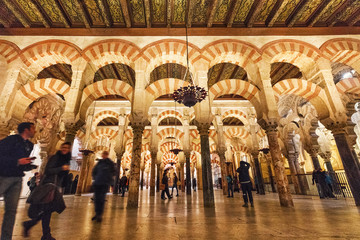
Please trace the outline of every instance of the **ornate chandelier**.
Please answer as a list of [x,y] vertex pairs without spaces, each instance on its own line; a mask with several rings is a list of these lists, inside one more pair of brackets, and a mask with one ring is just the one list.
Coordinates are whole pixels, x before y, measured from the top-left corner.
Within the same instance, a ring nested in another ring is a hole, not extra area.
[[[203,88],[195,85],[192,78],[192,75],[189,70],[189,57],[188,44],[189,46],[188,37],[188,30],[187,19],[185,20],[186,40],[186,54],[187,66],[185,75],[183,80],[185,81],[189,73],[190,82],[190,86],[181,87],[173,92],[173,99],[178,103],[183,104],[188,107],[192,107],[199,102],[203,101],[206,98],[207,94],[206,90]],[[186,15],[187,17],[187,12]]]

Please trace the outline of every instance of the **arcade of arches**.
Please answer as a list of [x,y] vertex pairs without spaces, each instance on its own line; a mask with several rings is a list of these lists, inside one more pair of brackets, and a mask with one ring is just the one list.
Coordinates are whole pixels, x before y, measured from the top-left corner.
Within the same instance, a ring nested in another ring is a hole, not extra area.
[[[250,37],[189,37],[189,69],[195,83],[208,91],[208,96],[204,101],[190,108],[174,103],[171,96],[174,90],[189,84],[190,78],[186,75],[186,44],[182,37],[111,37],[107,39],[96,37],[37,37],[3,36],[0,42],[0,95],[0,128],[2,137],[12,133],[20,121],[34,121],[38,130],[34,140],[38,147],[39,163],[43,166],[48,158],[63,141],[74,142],[74,159],[73,170],[80,175],[77,191],[77,195],[88,192],[91,184],[90,172],[100,152],[107,150],[116,162],[120,175],[124,172],[130,176],[128,208],[138,207],[139,190],[148,189],[151,197],[158,189],[156,184],[164,168],[172,167],[182,179],[182,190],[185,191],[184,179],[198,178],[198,188],[203,190],[205,208],[214,206],[214,186],[222,185],[225,195],[226,191],[225,176],[234,173],[241,159],[251,163],[251,177],[257,181],[261,195],[271,188],[278,193],[281,206],[293,206],[292,194],[315,194],[308,175],[316,168],[326,169],[331,174],[344,171],[356,204],[360,206],[360,171],[359,167],[360,139],[360,113],[357,104],[360,92],[360,37],[336,38],[325,35],[313,41],[313,37],[302,37],[303,41],[278,37],[262,37],[257,40]],[[81,154],[78,149],[91,149],[93,154]],[[184,150],[177,156],[171,152],[174,147]]]

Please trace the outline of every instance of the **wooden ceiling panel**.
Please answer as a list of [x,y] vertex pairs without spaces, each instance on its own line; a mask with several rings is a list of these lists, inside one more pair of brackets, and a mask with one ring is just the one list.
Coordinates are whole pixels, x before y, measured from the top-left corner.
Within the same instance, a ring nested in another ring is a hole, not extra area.
[[239,66],[231,63],[221,63],[215,65],[211,68],[209,69],[208,74],[208,84],[209,88],[218,82],[222,80],[229,79],[237,79],[247,81],[247,74],[245,70]]
[[285,23],[291,14],[293,13],[300,2],[302,0],[289,0],[285,6],[281,11],[281,12],[276,20],[276,22],[278,22]]
[[127,83],[134,88],[135,84],[135,73],[133,69],[126,65],[118,63],[113,63],[105,66],[101,68],[95,73],[93,82],[102,81],[100,80],[109,79],[117,79],[123,81]]
[[344,0],[331,0],[328,5],[322,11],[318,19],[318,22],[326,22],[331,15],[346,1]]
[[23,25],[21,23],[13,13],[6,5],[3,1],[0,1],[0,18],[1,24],[5,26],[6,27],[23,27]]
[[317,9],[317,8],[321,3],[324,0],[310,0],[312,1],[308,1],[304,8],[303,13],[298,15],[297,21],[301,23],[305,23]]
[[206,26],[207,24],[208,17],[210,13],[209,11],[209,7],[211,2],[211,0],[191,0],[194,1],[193,6],[192,22],[192,26]]
[[121,7],[120,1],[118,0],[106,0],[107,4],[109,7],[109,9],[113,23],[119,23],[124,26],[125,22],[123,14],[123,11]]
[[84,26],[84,22],[83,20],[85,16],[84,17],[81,13],[81,11],[79,8],[80,4],[76,4],[78,3],[74,2],[78,0],[56,0],[54,1],[58,1],[61,6],[63,9],[68,19],[70,19],[72,27],[73,26]]
[[145,7],[144,2],[143,0],[128,0],[129,12],[131,17],[132,25],[133,26],[141,27],[145,27],[146,25]]
[[245,23],[245,22],[250,11],[254,3],[254,0],[241,0],[241,2],[234,19],[234,23]]
[[[269,15],[271,11],[275,5],[277,1],[278,0],[267,0],[269,1],[265,1],[265,3],[262,7],[259,13],[256,18],[255,22],[257,22],[264,23],[267,18]],[[258,7],[260,7],[259,5]]]
[[[183,66],[179,64],[173,63],[166,63],[168,64],[164,64],[154,69],[150,74],[150,84],[158,80],[164,79],[167,78],[175,78],[183,80],[186,72],[186,68]],[[189,74],[188,74],[185,80],[189,82],[190,82],[190,79]]]
[[186,5],[186,1],[188,0],[171,0],[171,8],[172,18],[171,16],[172,25],[180,25],[178,24],[184,25],[185,21]]
[[37,0],[36,2],[44,13],[46,14],[46,18],[48,18],[52,23],[52,25],[57,24],[63,25],[66,21],[61,11],[55,1],[56,0]]
[[105,23],[100,9],[97,4],[95,0],[84,0],[85,7],[85,11],[87,15],[90,19],[93,27],[105,27]]
[[235,1],[229,0],[219,0],[218,4],[215,9],[215,13],[213,19],[213,24],[226,24],[226,22],[228,18],[229,14],[234,10],[231,7],[233,6]]
[[152,23],[155,27],[156,26],[166,25],[167,17],[167,1],[163,0],[152,0],[150,1],[151,13],[151,17]]

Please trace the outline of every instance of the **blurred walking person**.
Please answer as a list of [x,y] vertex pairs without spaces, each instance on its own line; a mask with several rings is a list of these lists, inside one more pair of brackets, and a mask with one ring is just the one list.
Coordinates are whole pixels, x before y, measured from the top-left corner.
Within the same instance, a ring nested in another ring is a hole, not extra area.
[[160,188],[162,188],[161,197],[162,200],[166,200],[165,194],[165,192],[167,196],[170,200],[172,197],[169,192],[168,178],[167,173],[168,173],[168,169],[167,169],[165,170],[164,171],[162,181],[162,185],[164,185]]
[[253,201],[252,190],[252,184],[251,184],[249,172],[250,164],[244,161],[240,161],[240,167],[236,170],[239,174],[239,179],[241,186],[241,187],[243,194],[244,203],[243,207],[248,207],[248,203],[250,200],[251,207],[254,207]]
[[114,180],[113,179],[115,175],[116,171],[115,164],[109,157],[109,152],[105,151],[102,154],[102,159],[100,159],[96,165],[93,170],[92,175],[94,182],[93,181],[94,196],[95,212],[95,216],[91,219],[101,223],[104,207],[107,191],[108,192],[110,187]]
[[233,187],[234,189],[233,183],[233,179],[231,175],[228,175],[226,178],[228,185],[228,198],[231,198],[229,197],[233,198],[234,191]]
[[127,187],[127,182],[128,180],[126,174],[124,173],[119,182],[119,185],[121,193],[122,194],[121,197],[124,197]]
[[172,190],[171,196],[173,196],[174,187],[176,189],[177,193],[176,197],[177,197],[179,196],[178,191],[178,181],[179,181],[176,173],[174,171],[174,176]]
[[192,185],[194,192],[196,192],[197,185],[197,181],[195,177],[194,176],[192,183],[193,187]]

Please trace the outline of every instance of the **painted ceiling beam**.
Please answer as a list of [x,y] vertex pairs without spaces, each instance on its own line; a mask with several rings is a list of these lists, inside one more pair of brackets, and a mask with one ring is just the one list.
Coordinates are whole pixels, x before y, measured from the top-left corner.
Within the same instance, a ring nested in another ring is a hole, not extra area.
[[172,13],[172,9],[171,0],[167,0],[167,27],[171,27],[171,21]]
[[150,4],[149,0],[144,0],[145,8],[145,12],[146,22],[147,28],[150,28],[151,26],[151,15]]
[[344,13],[347,7],[351,6],[352,2],[352,0],[346,0],[329,18],[327,21],[327,25],[333,27],[336,23],[341,17]]
[[46,28],[50,28],[50,23],[43,14],[37,2],[35,1],[37,0],[31,0],[30,2],[29,0],[29,5],[31,5],[34,10],[35,14],[39,17],[41,21]]
[[272,27],[281,13],[282,13],[284,9],[290,1],[291,0],[283,0],[280,6],[275,13],[269,20],[269,21],[267,25],[268,27]]
[[228,21],[227,27],[232,27],[232,25],[236,15],[241,3],[241,0],[236,0],[234,7],[235,8],[233,8]]
[[190,27],[191,27],[192,23],[193,9],[195,4],[194,0],[189,0],[187,1],[188,5],[189,6],[185,6],[188,8],[188,13],[186,17],[185,21],[187,21],[187,26]]
[[358,10],[349,18],[350,20],[348,23],[349,26],[354,26],[354,24],[356,24],[359,20],[360,22],[360,9]]
[[24,27],[29,28],[30,26],[29,22],[26,19],[16,8],[10,0],[4,0],[4,2],[6,5],[10,10],[16,17],[21,23]]
[[1,17],[3,16],[0,16],[0,24],[2,24],[5,28],[9,28],[10,26],[10,25],[6,20]]
[[312,15],[308,21],[308,23],[307,25],[311,27],[317,22],[322,15],[323,14],[328,11],[328,10],[331,6],[331,0],[325,0],[327,1],[322,1],[316,10]]
[[209,7],[211,8],[210,13],[208,20],[207,27],[212,27],[214,16],[216,12],[219,1],[220,0],[214,0],[211,6]]
[[252,27],[257,17],[261,11],[262,8],[265,3],[266,5],[267,0],[259,0],[258,2],[257,0],[257,4],[255,8],[255,9],[251,15],[247,23],[247,27]]
[[103,0],[97,0],[96,2],[100,10],[101,15],[104,20],[106,27],[111,27],[112,24],[111,23],[110,19],[111,19],[106,10]]
[[125,0],[120,0],[120,2],[122,9],[123,13],[126,26],[126,27],[130,28],[131,26],[131,21],[128,8],[127,1]]
[[71,21],[67,18],[66,14],[59,1],[60,0],[54,0],[56,4],[56,5],[61,13],[61,16],[60,16],[63,20],[63,22],[66,28],[70,28],[71,26]]
[[300,18],[305,11],[306,9],[307,4],[311,1],[309,0],[305,0],[300,4],[302,4],[301,7],[295,14],[289,22],[288,25],[288,27],[293,27],[298,19]]
[[74,2],[76,5],[77,9],[78,9],[81,16],[83,20],[86,27],[86,28],[90,28],[90,23],[87,17],[86,18],[86,14],[83,4],[83,0],[75,0]]

